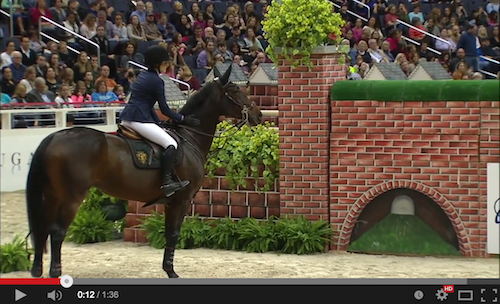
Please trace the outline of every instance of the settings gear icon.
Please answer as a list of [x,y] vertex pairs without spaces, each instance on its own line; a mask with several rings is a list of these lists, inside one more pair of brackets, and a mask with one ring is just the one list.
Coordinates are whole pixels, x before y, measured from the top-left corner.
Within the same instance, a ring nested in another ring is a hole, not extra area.
[[436,291],[438,292],[436,294],[437,300],[442,301],[446,300],[448,296],[448,294],[444,292],[443,288],[442,288]]

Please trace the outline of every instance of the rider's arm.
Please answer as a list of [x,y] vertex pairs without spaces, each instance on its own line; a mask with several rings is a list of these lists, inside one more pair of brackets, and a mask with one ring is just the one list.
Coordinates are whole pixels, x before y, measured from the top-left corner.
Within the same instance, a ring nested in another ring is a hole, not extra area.
[[168,117],[173,120],[180,122],[184,120],[184,116],[171,110],[166,101],[165,91],[165,87],[163,82],[159,77],[160,83],[160,85],[155,85],[156,94],[158,103],[162,114]]
[[159,124],[161,123],[161,121],[157,113],[155,108],[153,106],[151,109],[151,115],[156,123]]

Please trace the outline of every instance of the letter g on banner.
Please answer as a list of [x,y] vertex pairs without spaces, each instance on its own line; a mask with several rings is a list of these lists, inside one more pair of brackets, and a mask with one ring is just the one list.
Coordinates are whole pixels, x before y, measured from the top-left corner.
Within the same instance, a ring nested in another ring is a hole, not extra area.
[[21,154],[18,152],[14,152],[11,157],[11,161],[12,165],[16,166],[19,165],[20,165],[21,161]]

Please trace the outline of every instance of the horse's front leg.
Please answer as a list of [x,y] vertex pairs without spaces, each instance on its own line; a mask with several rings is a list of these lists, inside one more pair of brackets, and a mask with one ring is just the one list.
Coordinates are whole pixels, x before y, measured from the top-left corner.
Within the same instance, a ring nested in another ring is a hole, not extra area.
[[166,246],[164,250],[163,269],[167,274],[169,278],[177,278],[179,277],[174,270],[174,259],[175,249],[177,244],[180,231],[185,215],[190,204],[190,201],[186,201],[182,202],[171,202],[167,207],[165,211],[165,230]]

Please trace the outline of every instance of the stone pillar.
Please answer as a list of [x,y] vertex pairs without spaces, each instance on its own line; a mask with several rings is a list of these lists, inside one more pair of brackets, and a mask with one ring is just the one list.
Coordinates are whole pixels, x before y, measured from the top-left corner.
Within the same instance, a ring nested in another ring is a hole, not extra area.
[[329,154],[330,118],[330,103],[329,96],[331,87],[335,81],[345,80],[345,71],[339,62],[341,55],[335,46],[317,47],[311,57],[314,66],[310,71],[308,67],[300,66],[294,69],[289,62],[279,58],[278,88],[279,129],[280,141],[280,186],[281,216],[288,215],[302,215],[311,220],[329,220]]

